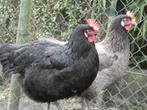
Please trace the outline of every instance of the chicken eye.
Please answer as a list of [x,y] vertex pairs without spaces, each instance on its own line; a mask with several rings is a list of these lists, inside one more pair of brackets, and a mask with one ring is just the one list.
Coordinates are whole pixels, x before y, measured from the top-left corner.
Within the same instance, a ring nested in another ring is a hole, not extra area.
[[127,18],[124,18],[123,21],[125,22],[129,22],[131,20]]

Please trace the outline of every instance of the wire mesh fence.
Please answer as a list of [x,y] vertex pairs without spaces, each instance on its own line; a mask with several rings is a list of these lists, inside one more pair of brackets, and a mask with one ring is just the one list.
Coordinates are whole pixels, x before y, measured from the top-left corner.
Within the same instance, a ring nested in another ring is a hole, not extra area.
[[[31,40],[35,40],[42,37],[54,37],[60,40],[67,40],[69,36],[72,31],[77,25],[85,22],[87,18],[94,18],[98,19],[101,25],[100,42],[106,36],[107,32],[107,27],[110,21],[108,20],[112,17],[114,17],[120,14],[124,14],[128,10],[133,10],[137,18],[137,26],[134,30],[130,32],[129,41],[130,39],[130,51],[131,49],[130,57],[130,61],[125,76],[120,79],[120,80],[113,84],[105,90],[102,91],[97,97],[97,102],[91,102],[92,109],[94,110],[146,110],[147,108],[147,1],[145,0],[84,0],[34,0],[33,3],[32,15],[30,25],[31,23],[30,32]],[[0,44],[9,43],[15,43],[18,21],[19,8],[20,0],[1,0],[0,3]],[[8,103],[9,85],[10,79],[4,79],[0,76],[0,110],[6,110],[7,104]],[[24,95],[22,95],[20,101],[20,110],[44,110],[47,105],[37,103],[30,100]],[[79,98],[74,98],[60,101],[60,102],[64,110],[72,110],[74,104],[78,103]]]

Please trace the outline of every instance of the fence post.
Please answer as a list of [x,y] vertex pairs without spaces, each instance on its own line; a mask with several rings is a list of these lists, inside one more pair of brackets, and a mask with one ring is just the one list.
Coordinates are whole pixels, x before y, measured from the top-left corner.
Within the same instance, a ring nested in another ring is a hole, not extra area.
[[[20,9],[19,19],[17,33],[17,37],[16,42],[17,44],[21,44],[26,42],[29,41],[29,25],[31,12],[32,4],[32,0],[21,0]],[[11,78],[10,90],[8,103],[7,110],[18,110],[19,108],[19,102],[21,91],[20,93],[20,88],[18,80],[19,80],[19,74],[13,74]]]

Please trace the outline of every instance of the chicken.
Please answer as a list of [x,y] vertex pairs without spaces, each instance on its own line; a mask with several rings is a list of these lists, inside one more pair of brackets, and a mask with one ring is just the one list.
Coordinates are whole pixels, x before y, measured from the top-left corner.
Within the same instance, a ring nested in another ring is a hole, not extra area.
[[81,98],[82,96],[81,100],[80,107],[75,108],[75,110],[77,109],[80,110],[88,110],[90,109],[89,104],[89,100],[96,98],[97,94],[99,94],[102,90],[106,88],[121,78],[126,74],[125,72],[127,69],[128,64],[129,60],[129,56],[130,52],[129,48],[128,31],[132,30],[134,28],[136,19],[133,13],[129,11],[128,11],[126,15],[120,15],[113,19],[108,36],[101,42],[100,43],[96,43],[96,48],[99,54],[99,73],[96,78],[92,85],[85,91],[82,93]]
[[99,62],[98,58],[98,54],[95,47],[94,43],[96,39],[96,33],[89,33],[89,29],[98,32],[100,27],[95,27],[91,25],[87,24],[82,24],[73,31],[67,44],[62,45],[44,40],[40,40],[36,41],[26,44],[21,45],[11,44],[5,44],[0,47],[0,62],[3,68],[4,75],[7,75],[16,73],[20,73],[20,83],[23,89],[28,96],[32,99],[38,102],[47,102],[47,103],[61,99],[66,98],[73,97],[71,96],[79,95],[91,85],[97,74]]

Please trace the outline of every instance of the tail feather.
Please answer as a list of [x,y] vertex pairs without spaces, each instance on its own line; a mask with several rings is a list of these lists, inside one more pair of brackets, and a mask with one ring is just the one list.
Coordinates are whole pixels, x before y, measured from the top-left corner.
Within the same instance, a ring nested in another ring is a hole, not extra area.
[[1,46],[0,49],[0,55],[3,54],[11,52],[14,50],[15,50],[19,47],[17,45],[13,44],[5,44]]
[[8,54],[3,54],[1,55],[0,56],[0,62],[5,62],[7,60],[8,56]]
[[[10,57],[13,51],[17,50],[18,47],[16,45],[10,44],[4,44],[6,45],[2,45],[0,48],[0,63],[2,66],[2,72],[4,76],[4,77],[8,77],[12,75],[11,74],[15,72],[15,70],[12,62],[10,62]],[[13,59],[12,57],[11,59]]]
[[29,56],[28,53],[27,48],[28,50],[28,45],[22,45],[8,44],[4,44],[6,45],[2,45],[0,48],[0,63],[2,66],[2,72],[4,77],[8,77],[12,75],[11,74],[18,72],[20,73],[20,71],[23,75],[23,71],[26,64],[27,66],[27,64],[30,60],[25,57]]

